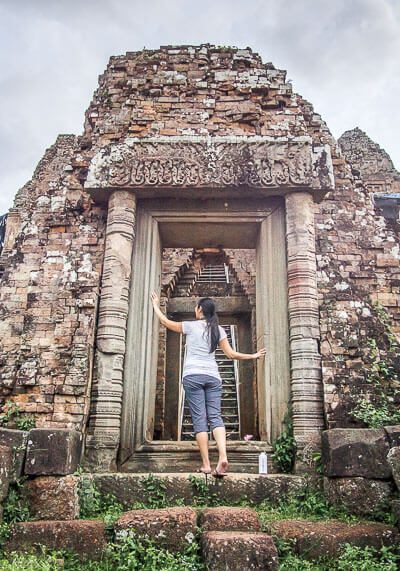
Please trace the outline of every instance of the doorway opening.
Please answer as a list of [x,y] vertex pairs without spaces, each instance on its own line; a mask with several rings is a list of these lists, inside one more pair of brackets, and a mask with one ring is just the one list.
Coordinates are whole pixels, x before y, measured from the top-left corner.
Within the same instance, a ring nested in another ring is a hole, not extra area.
[[[199,298],[212,297],[216,303],[220,324],[226,331],[230,344],[236,350],[246,353],[254,352],[256,344],[255,285],[255,270],[256,262],[254,249],[237,249],[205,248],[192,250],[162,249],[162,303],[167,314],[175,321],[194,320],[194,308]],[[185,350],[185,336],[161,328],[159,334],[159,355],[158,359],[154,435],[154,440],[188,441],[194,438],[190,415],[185,403],[182,382],[182,369]],[[223,383],[222,414],[226,427],[228,440],[240,440],[250,433],[254,439],[258,441],[257,410],[257,388],[255,363],[251,361],[237,361],[228,359],[218,347],[216,357]]]

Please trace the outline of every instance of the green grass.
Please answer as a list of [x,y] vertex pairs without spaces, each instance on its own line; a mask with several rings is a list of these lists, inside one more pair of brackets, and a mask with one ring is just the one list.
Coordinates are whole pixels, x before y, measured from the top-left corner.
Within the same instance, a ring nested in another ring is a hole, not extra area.
[[48,552],[44,551],[40,554],[23,554],[13,553],[0,560],[0,571],[124,571],[201,571],[205,568],[200,558],[198,542],[194,539],[182,553],[172,553],[166,549],[160,548],[152,541],[143,538],[139,539],[132,533],[128,533],[115,542],[110,543],[101,560],[97,561],[81,560],[74,554],[63,552]]
[[[100,561],[80,561],[76,555],[63,552],[43,552],[39,555],[14,553],[0,560],[0,571],[179,571],[205,571],[206,568],[200,559],[198,542],[194,541],[183,553],[172,553],[164,549],[158,548],[153,542],[137,538],[133,535],[127,535],[120,544],[112,543]],[[279,543],[280,560],[279,571],[395,571],[399,568],[400,558],[398,549],[382,547],[379,551],[368,547],[362,549],[346,544],[338,557],[321,559],[317,561],[308,561],[294,554],[289,544]]]
[[309,561],[293,554],[289,547],[284,553],[280,553],[280,560],[279,571],[398,571],[400,562],[399,549],[395,547],[391,548],[383,547],[379,550],[368,547],[364,548],[357,547],[347,544],[343,548],[338,557],[332,558],[323,558],[317,561]]

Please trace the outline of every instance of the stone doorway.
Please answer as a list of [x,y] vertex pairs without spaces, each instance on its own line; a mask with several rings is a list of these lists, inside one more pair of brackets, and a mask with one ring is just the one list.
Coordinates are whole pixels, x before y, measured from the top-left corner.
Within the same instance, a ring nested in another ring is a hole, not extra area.
[[120,144],[111,144],[100,150],[92,160],[85,186],[96,201],[108,203],[108,213],[104,265],[102,279],[91,404],[86,440],[86,464],[90,470],[158,471],[191,469],[198,454],[193,444],[154,439],[157,356],[159,335],[148,296],[150,289],[160,289],[161,248],[256,248],[256,346],[266,345],[269,350],[266,360],[257,367],[257,405],[259,441],[251,443],[240,441],[231,444],[230,455],[232,469],[255,471],[259,451],[266,449],[279,433],[284,414],[291,400],[294,434],[299,450],[313,441],[318,441],[324,426],[316,272],[314,215],[314,200],[320,200],[333,186],[332,162],[327,145],[317,145],[308,137],[178,137],[129,139]]
[[[269,346],[270,351],[265,362],[258,362],[254,395],[250,389],[242,398],[253,413],[246,416],[253,419],[252,432],[259,437],[250,443],[240,440],[229,443],[231,463],[236,471],[247,471],[250,463],[255,465],[259,450],[265,449],[280,432],[290,398],[290,380],[284,202],[277,197],[258,201],[230,201],[228,212],[225,200],[206,200],[201,204],[182,200],[177,211],[175,201],[141,200],[137,209],[137,237],[133,251],[132,266],[133,270],[124,372],[124,387],[121,432],[120,462],[122,470],[130,471],[144,468],[157,471],[186,470],[193,466],[197,452],[194,441],[178,441],[174,432],[170,431],[170,439],[155,440],[157,377],[160,331],[148,298],[151,288],[160,289],[162,248],[189,248],[215,250],[246,248],[254,250],[256,261],[255,346]],[[238,303],[233,297],[222,297],[221,315],[227,319],[227,324],[238,325],[244,346],[250,335],[243,333],[243,327],[249,327],[250,305],[242,300]],[[181,317],[193,312],[193,304],[188,296],[185,300],[171,299],[169,310]],[[165,402],[165,411],[170,418],[177,418],[176,409],[179,399],[174,400],[172,391],[169,402]],[[248,419],[240,436],[250,428]]]

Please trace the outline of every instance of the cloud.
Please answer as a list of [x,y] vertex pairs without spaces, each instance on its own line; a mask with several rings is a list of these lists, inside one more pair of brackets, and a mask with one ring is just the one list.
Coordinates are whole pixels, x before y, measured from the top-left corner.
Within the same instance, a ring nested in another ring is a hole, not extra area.
[[0,63],[2,71],[0,85],[0,214],[9,207],[17,190],[28,180],[46,148],[54,142],[58,133],[81,133],[85,110],[97,85],[97,76],[102,73],[111,55],[169,44],[185,44],[214,43],[220,45],[249,46],[259,52],[265,62],[272,61],[276,66],[287,70],[296,91],[314,104],[316,111],[321,113],[336,137],[346,130],[358,125],[391,154],[395,164],[400,165],[400,149],[397,141],[400,128],[400,115],[396,107],[400,85],[400,5],[397,0],[254,0],[146,0],[34,0],[0,0]]

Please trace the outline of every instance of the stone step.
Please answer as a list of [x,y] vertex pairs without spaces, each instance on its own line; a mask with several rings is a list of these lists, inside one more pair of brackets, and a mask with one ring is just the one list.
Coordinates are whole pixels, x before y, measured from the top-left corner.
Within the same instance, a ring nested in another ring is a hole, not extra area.
[[193,508],[187,507],[172,507],[174,508],[152,509],[141,509],[128,511],[119,518],[114,526],[117,540],[123,531],[133,530],[138,536],[148,536],[154,540],[156,544],[175,552],[183,550],[195,539],[197,522],[197,513]]
[[215,571],[245,571],[250,570],[277,571],[279,563],[277,549],[271,536],[260,532],[226,531],[210,531],[203,533],[201,542],[203,557],[208,569]]
[[[245,497],[248,501],[257,502],[267,499],[272,502],[277,502],[287,494],[296,492],[306,487],[307,476],[284,474],[270,474],[266,475],[230,473],[224,479],[217,479],[211,476],[206,477],[202,474],[193,472],[191,473],[157,473],[153,475],[161,484],[169,501],[173,502],[179,499],[188,504],[192,503],[196,497],[197,491],[191,480],[194,477],[207,484],[210,495],[215,495],[220,501],[228,504],[236,503]],[[149,494],[146,487],[146,482],[150,473],[101,473],[97,474],[84,474],[79,477],[94,482],[102,494],[112,494],[125,507],[129,509],[134,502],[144,502]]]
[[382,523],[368,522],[349,524],[337,521],[322,521],[314,522],[306,520],[284,520],[272,522],[268,525],[268,529],[271,534],[281,539],[292,542],[296,553],[303,557],[311,560],[323,557],[334,557],[338,555],[342,547],[347,543],[362,548],[369,546],[378,549],[384,546],[392,546],[400,543],[400,534],[396,528]]
[[8,552],[17,551],[30,551],[35,549],[41,552],[41,545],[53,550],[67,549],[77,552],[81,558],[99,559],[107,545],[107,541],[105,533],[105,526],[103,522],[97,520],[93,521],[89,520],[71,520],[67,521],[45,521],[25,522],[13,524],[12,529],[12,535],[5,545],[4,550]]
[[222,506],[207,508],[200,512],[199,523],[201,528],[204,532],[209,531],[242,531],[261,532],[261,524],[258,516],[255,510],[247,507],[234,507]]
[[[381,523],[365,522],[349,524],[338,521],[281,520],[268,523],[268,532],[261,532],[261,525],[255,509],[223,506],[214,508],[196,509],[186,506],[169,508],[130,510],[122,515],[114,525],[115,541],[119,542],[126,533],[133,532],[140,537],[150,537],[158,545],[174,552],[185,550],[195,539],[199,526],[202,530],[201,541],[202,558],[208,569],[215,571],[277,570],[279,562],[274,538],[290,541],[293,551],[304,558],[311,560],[327,557],[336,558],[346,543],[360,548],[371,547],[379,550],[382,546],[394,546],[400,542],[398,529]],[[83,559],[99,559],[107,548],[107,540],[104,523],[97,520],[70,520],[64,521],[43,520],[39,521],[16,523],[11,528],[11,535],[3,547],[6,552],[36,550],[40,553],[43,546],[51,550],[67,549],[74,551]]]

